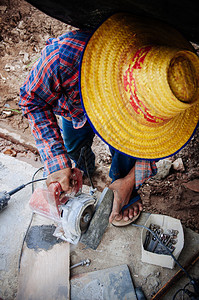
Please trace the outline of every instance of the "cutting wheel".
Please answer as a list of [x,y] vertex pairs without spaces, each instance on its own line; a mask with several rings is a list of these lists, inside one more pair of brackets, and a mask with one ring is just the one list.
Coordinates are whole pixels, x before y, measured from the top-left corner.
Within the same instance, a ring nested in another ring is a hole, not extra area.
[[82,233],[85,232],[89,225],[91,219],[94,213],[94,206],[92,205],[88,205],[90,206],[86,207],[82,214],[81,218],[80,219],[80,229]]

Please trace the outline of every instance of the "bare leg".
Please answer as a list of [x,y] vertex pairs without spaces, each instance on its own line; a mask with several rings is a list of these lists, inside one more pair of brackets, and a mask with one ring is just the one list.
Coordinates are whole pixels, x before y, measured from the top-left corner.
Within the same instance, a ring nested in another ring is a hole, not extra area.
[[142,209],[142,205],[141,200],[139,200],[134,203],[127,208],[126,207],[124,208],[125,205],[128,205],[131,199],[134,188],[135,182],[135,167],[133,167],[128,174],[123,178],[118,179],[112,183],[109,187],[109,188],[113,190],[114,196],[113,206],[109,221],[111,223],[115,220],[117,221],[122,220],[127,221],[131,219],[137,215]]

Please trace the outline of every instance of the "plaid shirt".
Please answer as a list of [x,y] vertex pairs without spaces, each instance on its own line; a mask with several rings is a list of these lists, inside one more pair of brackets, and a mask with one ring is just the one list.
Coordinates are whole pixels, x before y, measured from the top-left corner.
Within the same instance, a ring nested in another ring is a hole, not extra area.
[[[84,31],[79,30],[69,32],[55,39],[49,39],[38,60],[33,67],[20,90],[20,100],[19,105],[21,106],[23,113],[29,120],[33,134],[45,168],[44,176],[67,167],[71,167],[71,163],[66,151],[55,115],[59,115],[72,118],[74,128],[80,128],[86,123],[86,117],[83,110],[80,99],[78,78],[79,74],[79,65],[82,52],[90,33]],[[137,160],[139,178],[138,181],[142,182],[151,176],[155,169],[149,161],[147,165],[141,159],[140,164]],[[149,172],[145,170],[152,170]]]

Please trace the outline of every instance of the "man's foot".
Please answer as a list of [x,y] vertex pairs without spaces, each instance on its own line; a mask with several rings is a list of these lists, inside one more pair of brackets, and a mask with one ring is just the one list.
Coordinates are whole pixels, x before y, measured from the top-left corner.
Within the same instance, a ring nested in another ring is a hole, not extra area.
[[140,214],[143,209],[142,203],[140,198],[139,200],[132,204],[128,207],[121,211],[121,213],[115,217],[112,223],[115,226],[124,226],[129,224],[133,222],[138,218]]

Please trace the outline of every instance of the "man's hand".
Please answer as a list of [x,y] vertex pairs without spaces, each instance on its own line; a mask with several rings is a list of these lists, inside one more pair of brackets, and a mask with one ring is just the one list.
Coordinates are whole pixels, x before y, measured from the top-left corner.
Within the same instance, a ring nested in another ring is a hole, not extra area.
[[111,224],[114,219],[118,221],[119,221],[123,218],[125,221],[129,221],[129,217],[131,219],[138,214],[139,210],[141,211],[142,210],[142,206],[141,201],[139,201],[134,204],[130,207],[126,209],[125,209],[123,213],[121,211],[123,206],[128,204],[135,184],[135,168],[133,167],[127,176],[123,178],[121,178],[113,182],[109,187],[109,188],[113,190],[114,194],[114,198],[112,211],[109,220]]
[[72,173],[71,168],[66,168],[61,170],[60,170],[53,173],[49,175],[48,176],[46,181],[46,185],[48,186],[52,183],[57,182],[59,182],[61,186],[63,191],[70,193],[71,193],[72,189],[72,184],[71,186],[70,181]]

